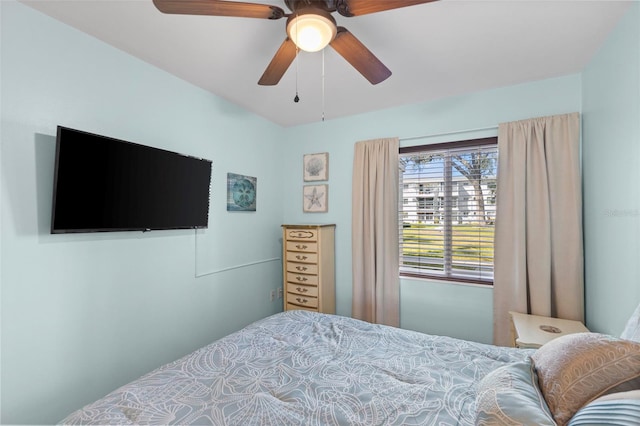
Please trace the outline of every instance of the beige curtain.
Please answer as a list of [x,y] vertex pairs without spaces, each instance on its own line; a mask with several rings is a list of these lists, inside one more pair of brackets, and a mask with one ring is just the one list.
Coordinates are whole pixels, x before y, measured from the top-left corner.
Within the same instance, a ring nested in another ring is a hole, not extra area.
[[495,236],[494,283],[494,344],[508,346],[511,342],[510,311],[584,321],[583,256],[580,157],[580,118],[578,113],[567,114],[499,124],[498,151],[499,155]]
[[399,326],[399,263],[398,208],[399,160],[399,138],[388,138],[355,143],[352,190],[352,238],[353,292],[352,317],[371,322]]

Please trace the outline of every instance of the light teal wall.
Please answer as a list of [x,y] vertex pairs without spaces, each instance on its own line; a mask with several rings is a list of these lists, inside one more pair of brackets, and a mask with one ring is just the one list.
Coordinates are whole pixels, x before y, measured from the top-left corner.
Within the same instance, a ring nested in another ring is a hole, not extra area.
[[[495,126],[499,123],[533,117],[581,111],[581,82],[579,74],[557,78],[370,113],[342,119],[323,122],[287,129],[283,164],[292,164],[283,182],[284,193],[291,199],[285,206],[284,221],[288,223],[336,223],[336,250],[337,310],[340,315],[351,315],[351,180],[354,142],[362,140],[391,136],[407,138]],[[485,287],[457,285],[431,281],[401,280],[401,326],[433,334],[444,334],[484,342],[492,342],[492,290]],[[329,213],[323,214],[302,213],[302,169],[299,165],[304,153],[329,152]],[[498,134],[496,129],[401,142],[401,146],[412,144],[435,143],[458,138],[484,137]]]
[[592,330],[617,335],[621,333],[627,320],[640,301],[640,192],[637,187],[640,180],[640,60],[640,5],[636,2],[624,17],[604,45],[583,72],[583,170],[585,249],[586,309],[587,326]]
[[[282,128],[16,2],[1,1],[1,170],[1,344],[2,424],[53,424],[74,409],[157,367],[255,320],[281,310],[281,303],[269,301],[269,291],[281,286],[280,243],[283,197],[281,182]],[[62,235],[49,235],[56,126],[59,124],[213,160],[210,226],[196,237],[194,231],[165,231]],[[226,213],[226,175],[227,171],[258,177],[257,213]]]

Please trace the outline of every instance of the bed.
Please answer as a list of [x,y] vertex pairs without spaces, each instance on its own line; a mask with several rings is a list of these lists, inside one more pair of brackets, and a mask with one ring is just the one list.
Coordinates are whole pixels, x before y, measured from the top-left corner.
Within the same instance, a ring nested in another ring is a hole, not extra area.
[[[545,395],[545,385],[557,381],[551,366],[558,361],[556,353],[500,347],[373,324],[341,316],[302,311],[285,311],[263,319],[149,373],[69,415],[61,424],[123,424],[306,425],[496,425],[504,424],[565,425],[581,409],[605,393],[628,391],[639,388],[634,381],[640,374],[640,344],[591,333],[583,333],[593,341],[615,341],[628,360],[618,367],[625,372],[607,371],[606,375],[616,376],[586,396],[574,396],[584,392],[583,388],[567,394],[574,407],[565,414],[566,402],[551,399],[555,395],[551,389]],[[569,339],[569,346],[584,352],[584,346]],[[558,391],[564,395],[568,389]]]

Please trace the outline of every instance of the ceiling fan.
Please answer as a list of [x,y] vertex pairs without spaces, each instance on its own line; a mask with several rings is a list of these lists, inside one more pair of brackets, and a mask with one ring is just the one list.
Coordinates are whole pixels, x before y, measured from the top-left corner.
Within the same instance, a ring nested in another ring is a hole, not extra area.
[[287,21],[286,25],[287,37],[281,45],[258,82],[259,85],[276,85],[294,60],[298,49],[311,52],[318,51],[329,45],[345,59],[372,84],[378,84],[390,76],[391,72],[370,50],[345,28],[337,25],[331,13],[336,12],[345,17],[351,17],[431,2],[437,0],[283,0],[292,13],[287,13],[280,7],[263,4],[222,0],[152,0],[157,9],[166,14],[204,15],[242,17],[277,20],[286,17]]

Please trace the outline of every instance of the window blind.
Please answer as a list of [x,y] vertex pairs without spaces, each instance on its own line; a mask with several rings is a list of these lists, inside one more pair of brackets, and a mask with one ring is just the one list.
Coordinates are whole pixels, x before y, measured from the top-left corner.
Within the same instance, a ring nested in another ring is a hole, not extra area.
[[399,215],[400,221],[400,275],[429,276],[459,281],[493,283],[493,249],[496,199],[497,149],[497,137],[400,149],[400,187],[401,199]]

